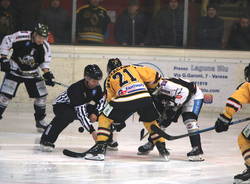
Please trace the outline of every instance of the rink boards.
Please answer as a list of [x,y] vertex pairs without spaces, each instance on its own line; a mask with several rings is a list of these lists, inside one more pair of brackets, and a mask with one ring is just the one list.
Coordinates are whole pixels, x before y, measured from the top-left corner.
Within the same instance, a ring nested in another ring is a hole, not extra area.
[[[245,66],[249,63],[250,53],[248,52],[234,51],[222,51],[200,50],[189,49],[187,50],[182,49],[158,48],[137,48],[115,47],[101,47],[93,46],[89,47],[85,46],[52,46],[52,58],[51,69],[55,76],[57,81],[68,85],[82,78],[83,74],[83,70],[86,65],[95,63],[99,65],[105,74],[107,61],[110,58],[117,57],[121,59],[124,64],[141,64],[154,68],[166,77],[180,77],[188,79],[195,82],[203,90],[205,97],[205,104],[203,110],[208,111],[221,111],[225,103],[226,99],[244,79],[243,71]],[[49,94],[48,98],[48,102],[51,103],[59,93],[66,89],[58,84],[55,88],[48,87]],[[27,92],[19,92],[24,90],[24,86],[21,86],[16,98],[12,101],[18,104],[23,103],[28,103],[31,101],[27,97]]]

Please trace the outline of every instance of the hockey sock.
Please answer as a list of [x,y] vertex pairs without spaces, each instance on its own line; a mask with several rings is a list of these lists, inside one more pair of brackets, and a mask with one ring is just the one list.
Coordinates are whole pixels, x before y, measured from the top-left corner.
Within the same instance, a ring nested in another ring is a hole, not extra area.
[[2,119],[2,116],[9,103],[11,99],[2,94],[0,94],[0,119]]
[[0,106],[0,119],[2,119],[2,115],[4,112],[6,108],[6,106]]
[[111,128],[110,130],[111,124],[114,121],[108,118],[103,115],[100,115],[98,119],[98,125],[97,138],[97,142],[102,141],[106,141],[109,139],[111,132]]
[[199,134],[195,135],[189,137],[192,148],[197,147],[200,149],[201,149],[201,139]]
[[45,110],[46,112],[46,106],[45,105],[43,106],[39,106],[34,104],[34,108],[35,112],[34,114],[36,122],[37,121],[44,119],[46,115]]
[[250,140],[249,140],[241,133],[238,138],[238,144],[240,149],[242,153],[242,155],[245,161],[245,164],[248,166],[250,166]]
[[151,126],[154,125],[158,127],[159,127],[159,126],[156,120],[155,120],[151,122],[142,122],[144,123],[144,127],[147,129],[150,134],[150,136],[154,144],[157,142],[165,142],[165,139],[158,134],[154,132],[151,130]]

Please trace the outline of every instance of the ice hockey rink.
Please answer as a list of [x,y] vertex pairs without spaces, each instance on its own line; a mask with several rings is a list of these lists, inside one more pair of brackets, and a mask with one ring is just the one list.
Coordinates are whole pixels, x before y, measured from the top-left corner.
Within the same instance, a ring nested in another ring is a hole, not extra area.
[[[171,154],[170,161],[166,162],[159,160],[158,153],[156,149],[147,156],[137,156],[137,147],[141,145],[147,140],[140,141],[139,138],[140,131],[143,126],[138,120],[136,115],[126,121],[127,127],[118,135],[119,147],[119,151],[108,151],[106,157],[106,161],[92,161],[76,158],[71,158],[63,155],[61,151],[65,148],[75,151],[83,152],[92,146],[94,143],[89,134],[85,132],[79,134],[78,129],[80,123],[76,121],[69,126],[60,136],[56,143],[56,148],[54,152],[48,153],[39,151],[39,140],[41,134],[36,132],[35,125],[33,118],[32,103],[25,107],[21,104],[14,107],[10,104],[5,114],[4,119],[0,121],[0,184],[47,184],[51,183],[56,184],[115,184],[119,183],[124,184],[126,183],[133,184],[228,184],[233,183],[233,176],[244,170],[243,160],[237,144],[237,137],[240,132],[247,122],[231,126],[228,132],[219,134],[214,131],[207,132],[202,134],[202,139],[205,161],[203,162],[193,162],[187,161],[186,153],[191,150],[189,139],[185,138],[166,142]],[[203,129],[214,125],[218,113],[202,113],[199,120],[200,128]],[[177,135],[187,133],[182,121],[171,125],[167,130],[170,135]],[[54,116],[49,109],[47,118],[48,122]],[[247,117],[247,115],[242,114],[235,117],[234,120]]]

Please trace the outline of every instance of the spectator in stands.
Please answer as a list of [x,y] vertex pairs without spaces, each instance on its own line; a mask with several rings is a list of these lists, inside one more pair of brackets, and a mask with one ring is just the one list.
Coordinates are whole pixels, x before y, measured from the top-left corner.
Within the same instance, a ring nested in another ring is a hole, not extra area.
[[227,48],[229,49],[242,50],[250,50],[250,31],[249,18],[246,16],[242,17],[241,17],[239,22],[235,23],[232,27],[232,29],[228,40],[228,44]]
[[119,16],[116,23],[115,32],[115,36],[116,40],[119,44],[126,45],[144,45],[144,41],[147,29],[147,23],[148,21],[144,13],[139,10],[140,7],[139,0],[130,0],[128,4],[128,8]]
[[65,10],[60,6],[61,0],[51,0],[49,8],[42,10],[40,15],[39,22],[45,24],[49,26],[50,31],[54,38],[54,42],[57,43],[68,43],[70,40],[70,29],[71,27],[70,18],[68,15],[67,11]]
[[202,16],[199,23],[198,27],[198,42],[199,48],[210,49],[218,49],[222,48],[222,44],[224,28],[224,21],[220,18],[217,15],[217,8],[215,4],[209,4],[207,7],[207,16]]
[[15,9],[17,12],[17,20],[16,18],[17,25],[16,29],[19,30],[33,30],[33,29],[37,24],[38,23],[37,20],[38,20],[40,11],[42,6],[43,0],[12,0],[12,4]]
[[156,45],[181,46],[182,46],[183,40],[183,35],[184,11],[182,5],[181,7],[178,0],[169,0],[169,2],[168,6],[161,9],[159,11],[153,19],[148,32],[146,44],[158,46]]
[[14,32],[15,32],[15,22],[16,14],[14,10],[11,5],[11,1],[9,0],[1,0],[0,3],[0,42],[6,34],[7,35],[8,35]]
[[100,6],[99,5],[99,4],[101,0],[89,0],[87,5],[80,7],[77,11],[77,19],[76,24],[77,30],[76,28],[77,35],[77,39],[79,43],[94,44],[103,44],[104,42],[105,36],[107,29],[108,24],[110,23],[110,19],[108,15],[106,10]]

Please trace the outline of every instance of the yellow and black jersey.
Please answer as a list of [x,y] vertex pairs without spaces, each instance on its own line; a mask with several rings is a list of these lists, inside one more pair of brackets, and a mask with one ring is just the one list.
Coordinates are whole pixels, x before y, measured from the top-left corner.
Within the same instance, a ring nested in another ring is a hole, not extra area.
[[79,41],[88,41],[102,43],[104,42],[104,34],[106,33],[108,24],[110,23],[110,19],[107,13],[107,10],[99,6],[98,7],[94,7],[89,5],[87,5],[80,7],[77,11],[77,32]]
[[124,102],[131,101],[137,99],[146,97],[150,97],[150,93],[149,95],[147,88],[155,88],[158,83],[160,79],[160,74],[159,76],[158,72],[151,68],[143,66],[129,65],[125,66],[122,66],[117,68],[111,72],[107,78],[106,84],[107,94],[107,101]]
[[225,109],[224,110],[224,115],[229,118],[231,119],[235,113],[241,109],[243,103],[244,104],[249,104],[250,102],[250,84],[249,82],[245,82],[240,86],[239,87],[227,100]]

